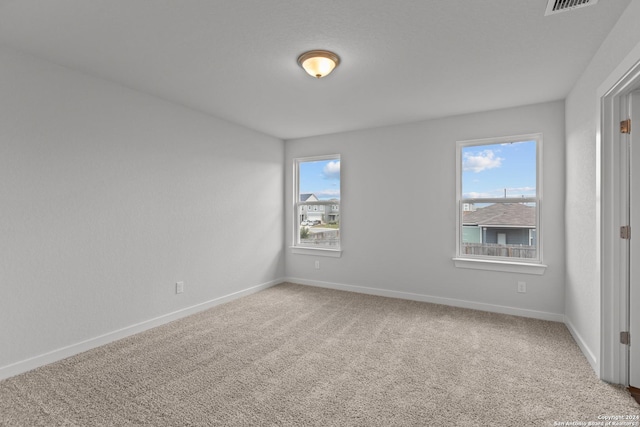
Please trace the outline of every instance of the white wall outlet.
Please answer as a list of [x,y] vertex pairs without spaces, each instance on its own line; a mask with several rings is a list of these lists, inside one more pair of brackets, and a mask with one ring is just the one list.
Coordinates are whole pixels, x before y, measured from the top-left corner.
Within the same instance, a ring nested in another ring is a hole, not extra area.
[[517,286],[518,286],[517,291],[519,293],[526,293],[526,282],[520,281],[518,281]]
[[184,282],[181,281],[176,283],[176,294],[179,294],[184,292]]
[[315,269],[320,269],[320,262],[321,261],[317,260],[315,262]]

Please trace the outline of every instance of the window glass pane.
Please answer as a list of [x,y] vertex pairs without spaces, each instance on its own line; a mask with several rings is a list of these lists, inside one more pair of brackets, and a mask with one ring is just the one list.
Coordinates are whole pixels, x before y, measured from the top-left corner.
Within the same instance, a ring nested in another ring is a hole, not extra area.
[[340,158],[312,161],[302,161],[298,163],[299,174],[298,178],[299,198],[300,208],[298,212],[299,244],[306,246],[316,246],[338,248],[340,244]]
[[462,147],[462,198],[469,198],[536,197],[536,141],[522,141],[520,142],[513,142]]
[[537,243],[536,238],[537,210],[536,203],[518,203],[506,202],[504,203],[482,204],[472,204],[467,210],[463,204],[462,221],[462,230],[461,255],[537,259]]
[[497,138],[493,141],[469,141],[460,143],[459,147],[461,171],[458,184],[460,193],[459,257],[518,259],[522,261],[541,262],[538,237],[539,211],[539,190],[537,186],[540,165],[537,164],[539,144],[541,144],[541,136],[533,136],[517,137],[510,141],[503,138]]

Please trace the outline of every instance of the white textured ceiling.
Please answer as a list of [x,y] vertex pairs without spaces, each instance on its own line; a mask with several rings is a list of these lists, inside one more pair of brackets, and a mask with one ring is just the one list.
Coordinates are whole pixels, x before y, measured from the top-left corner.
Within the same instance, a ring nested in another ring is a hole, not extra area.
[[[0,0],[0,43],[52,61],[169,100],[284,139],[352,130],[560,99],[565,97],[630,0],[600,0],[596,5],[545,17],[546,0],[90,0]],[[341,55],[342,63],[332,75],[318,81],[306,75],[296,63],[297,55],[309,49],[330,49]]]

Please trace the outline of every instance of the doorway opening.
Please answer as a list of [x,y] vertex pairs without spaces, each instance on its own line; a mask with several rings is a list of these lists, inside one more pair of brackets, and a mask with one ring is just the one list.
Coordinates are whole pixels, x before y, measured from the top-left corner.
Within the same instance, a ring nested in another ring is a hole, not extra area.
[[[598,161],[599,185],[598,191],[599,207],[599,254],[601,269],[600,283],[601,289],[601,342],[599,368],[599,378],[609,382],[629,386],[630,363],[629,346],[621,342],[622,334],[630,331],[630,279],[631,269],[629,240],[621,238],[621,228],[631,224],[631,183],[630,142],[629,135],[620,132],[620,122],[627,119],[630,113],[629,105],[630,94],[640,88],[640,62],[637,54],[635,63],[613,83],[601,91],[600,106],[601,117],[597,141],[599,157]],[[640,165],[634,165],[635,173],[640,174]],[[637,134],[640,134],[640,122],[636,124]],[[636,330],[636,340],[640,339],[640,330]],[[640,233],[640,221],[635,226]],[[640,195],[640,187],[635,192]]]

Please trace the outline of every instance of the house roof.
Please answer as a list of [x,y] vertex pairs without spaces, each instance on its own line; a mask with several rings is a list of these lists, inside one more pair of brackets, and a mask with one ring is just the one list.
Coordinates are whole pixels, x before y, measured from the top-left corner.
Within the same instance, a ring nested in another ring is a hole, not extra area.
[[504,226],[515,227],[536,227],[536,211],[535,207],[520,203],[496,203],[483,208],[479,208],[475,211],[467,211],[463,212],[463,225],[472,225],[492,227]]
[[335,198],[329,199],[318,199],[316,195],[312,193],[302,193],[304,194],[300,194],[300,201],[303,202],[318,202],[316,203],[312,203],[317,205],[322,204],[340,204],[340,200]]

